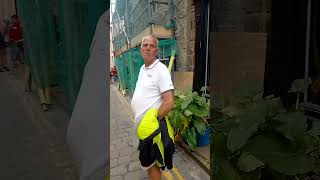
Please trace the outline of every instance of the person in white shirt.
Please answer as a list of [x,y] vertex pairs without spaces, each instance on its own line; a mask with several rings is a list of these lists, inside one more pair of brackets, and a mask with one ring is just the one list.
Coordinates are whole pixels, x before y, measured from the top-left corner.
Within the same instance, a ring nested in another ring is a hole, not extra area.
[[[139,124],[145,114],[149,109],[154,108],[158,109],[158,120],[164,120],[164,118],[167,114],[173,107],[174,103],[174,99],[173,92],[174,88],[168,68],[156,58],[158,51],[158,41],[156,37],[152,35],[147,35],[142,39],[141,48],[141,54],[144,60],[144,64],[141,68],[139,74],[138,79],[134,93],[132,98],[131,105],[135,115],[135,120],[136,124],[135,131],[136,131]],[[150,167],[143,167],[148,170],[149,179],[156,180],[161,179],[161,172],[159,167],[153,163]]]

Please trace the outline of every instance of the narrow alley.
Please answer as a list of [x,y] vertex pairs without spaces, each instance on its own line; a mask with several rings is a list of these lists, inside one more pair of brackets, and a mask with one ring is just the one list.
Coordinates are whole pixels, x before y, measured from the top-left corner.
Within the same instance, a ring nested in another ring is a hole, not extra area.
[[49,112],[43,112],[38,101],[36,101],[37,94],[33,92],[31,93],[24,92],[22,81],[18,80],[23,78],[23,66],[21,66],[17,75],[11,75],[7,72],[0,72],[0,87],[1,91],[0,96],[1,121],[0,140],[2,143],[0,150],[0,171],[1,179],[16,180],[75,180],[74,164],[71,160],[63,138],[65,130],[65,126],[59,126],[64,128],[57,128],[49,122],[55,119],[58,121],[62,120],[64,115],[58,108]]

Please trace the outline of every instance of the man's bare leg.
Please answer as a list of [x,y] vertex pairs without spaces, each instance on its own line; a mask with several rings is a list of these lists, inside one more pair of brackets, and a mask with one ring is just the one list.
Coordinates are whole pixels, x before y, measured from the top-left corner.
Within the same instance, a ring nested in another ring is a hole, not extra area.
[[161,180],[161,173],[160,168],[156,165],[152,166],[152,167],[148,169],[148,175],[150,180]]

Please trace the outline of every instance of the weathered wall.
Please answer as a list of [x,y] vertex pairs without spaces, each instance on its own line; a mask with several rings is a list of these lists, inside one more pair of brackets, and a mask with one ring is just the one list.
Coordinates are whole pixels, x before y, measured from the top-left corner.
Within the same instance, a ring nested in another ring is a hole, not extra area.
[[220,93],[227,95],[231,94],[233,89],[237,87],[241,82],[256,81],[261,82],[261,87],[264,77],[265,62],[266,50],[266,34],[262,33],[231,32],[216,32],[212,34],[212,41],[214,38],[214,44],[212,50],[214,53],[214,57],[212,65],[212,87],[215,92]]
[[175,35],[177,38],[180,50],[180,53],[177,59],[177,71],[193,71],[194,65],[195,54],[194,51],[195,44],[196,28],[195,23],[196,25],[195,18],[195,7],[193,1],[194,0],[177,0],[176,14],[177,22],[177,28],[175,32]]
[[11,15],[15,14],[15,0],[0,0],[0,21],[2,21],[4,19],[10,19]]

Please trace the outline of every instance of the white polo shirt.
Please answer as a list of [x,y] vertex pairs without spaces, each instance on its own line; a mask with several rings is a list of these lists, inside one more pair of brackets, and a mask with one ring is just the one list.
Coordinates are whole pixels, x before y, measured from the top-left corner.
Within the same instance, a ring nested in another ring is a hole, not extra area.
[[174,89],[173,82],[172,84],[171,76],[167,67],[157,59],[154,63],[147,67],[144,65],[141,67],[133,96],[131,102],[131,106],[135,114],[136,129],[147,110],[151,108],[157,108],[157,109],[161,106],[162,102],[162,98],[161,93],[170,90]]

